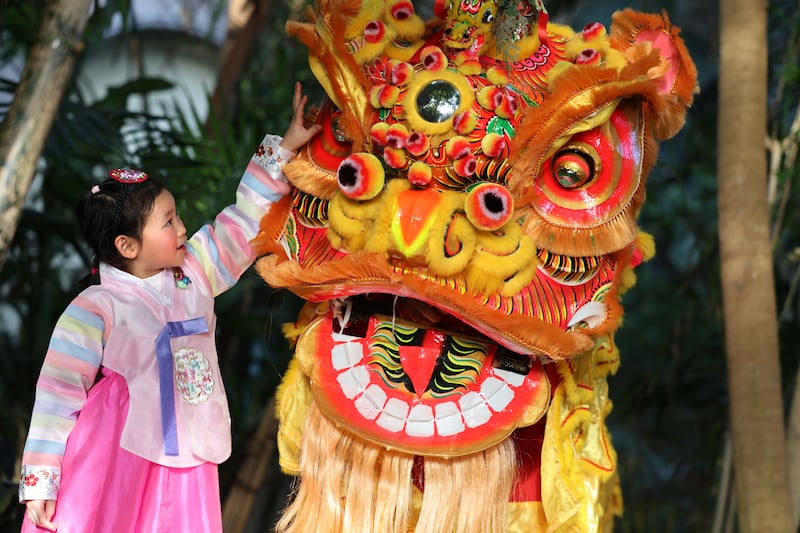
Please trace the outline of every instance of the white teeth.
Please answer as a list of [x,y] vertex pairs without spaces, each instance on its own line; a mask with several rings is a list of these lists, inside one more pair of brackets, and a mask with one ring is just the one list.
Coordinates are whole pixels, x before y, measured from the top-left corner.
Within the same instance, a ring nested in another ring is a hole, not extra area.
[[430,437],[434,435],[435,431],[434,425],[433,410],[429,405],[419,404],[413,407],[409,414],[406,427],[406,433],[411,436],[422,437]]
[[496,412],[500,412],[508,406],[514,397],[514,392],[505,382],[493,377],[488,377],[481,385],[481,393],[486,400],[487,404]]
[[446,401],[429,405],[414,401],[413,406],[400,398],[390,398],[380,384],[371,383],[371,372],[364,362],[365,355],[362,343],[352,336],[334,333],[335,344],[331,352],[331,366],[339,372],[337,379],[343,395],[353,402],[360,415],[366,420],[373,420],[380,427],[389,432],[396,433],[402,432],[411,437],[428,438],[435,436],[446,437],[456,436],[469,428],[476,428],[490,421],[493,412],[500,413],[513,402],[515,395],[514,387],[519,387],[525,382],[526,376],[511,371],[494,368],[480,385],[480,393],[473,391],[465,393],[456,401]]
[[496,368],[493,369],[495,375],[509,384],[513,386],[518,387],[522,385],[524,381],[526,376],[513,372]]
[[461,433],[465,428],[458,406],[453,402],[444,402],[435,406],[436,417],[435,422],[437,431],[440,436],[452,436]]
[[471,391],[464,395],[458,400],[466,425],[471,428],[477,427],[487,422],[491,417],[491,413],[487,405],[483,399],[478,393]]
[[398,432],[402,430],[405,425],[406,420],[409,410],[408,404],[396,398],[393,398],[388,401],[376,422],[378,426],[392,432]]
[[363,349],[361,343],[357,342],[345,342],[340,344],[335,344],[331,352],[332,365],[337,371],[352,367],[359,363],[363,357]]
[[355,405],[360,414],[367,420],[374,420],[381,412],[381,410],[386,402],[387,396],[385,392],[378,386],[374,384],[368,387],[363,394],[355,401]]
[[351,400],[363,391],[370,383],[370,379],[368,371],[363,365],[358,367],[354,367],[340,374],[337,379],[342,391],[347,398]]

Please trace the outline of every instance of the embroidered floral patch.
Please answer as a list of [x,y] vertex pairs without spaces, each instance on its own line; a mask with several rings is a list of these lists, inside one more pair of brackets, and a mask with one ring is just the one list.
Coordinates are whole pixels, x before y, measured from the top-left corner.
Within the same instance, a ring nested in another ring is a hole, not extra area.
[[196,405],[208,399],[214,388],[214,381],[207,358],[201,352],[191,348],[182,348],[174,353],[175,375],[176,385],[183,398],[191,404]]
[[60,474],[59,470],[53,467],[23,466],[19,481],[20,493],[24,494],[28,497],[37,499],[42,498],[46,499],[55,498],[60,482]]
[[282,157],[280,149],[267,144],[261,143],[258,148],[255,155],[255,159],[262,166],[269,171],[274,174],[278,173],[287,160]]

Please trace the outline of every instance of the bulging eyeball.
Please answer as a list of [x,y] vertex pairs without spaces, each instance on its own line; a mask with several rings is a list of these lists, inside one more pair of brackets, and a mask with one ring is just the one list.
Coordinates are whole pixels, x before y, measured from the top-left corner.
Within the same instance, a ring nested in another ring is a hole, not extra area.
[[479,229],[493,231],[501,228],[512,218],[514,208],[513,198],[508,190],[500,184],[488,182],[480,182],[467,188],[467,195],[465,203],[465,214],[472,225]]
[[593,163],[588,156],[577,151],[565,150],[556,155],[553,159],[553,173],[560,185],[567,189],[575,189],[582,186],[590,181],[594,176],[594,170]]
[[385,172],[380,160],[371,153],[360,152],[350,155],[341,162],[337,171],[337,177],[340,189],[346,197],[356,200],[368,200],[374,198],[383,188],[385,181]]

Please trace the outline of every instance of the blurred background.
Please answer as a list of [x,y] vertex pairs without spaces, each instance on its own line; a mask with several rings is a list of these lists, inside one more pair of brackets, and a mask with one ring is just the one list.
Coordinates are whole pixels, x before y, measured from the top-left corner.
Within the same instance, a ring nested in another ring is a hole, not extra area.
[[[300,80],[313,103],[323,95],[308,67],[305,47],[285,35],[284,23],[301,15],[305,0],[96,0],[82,42],[82,49],[49,134],[13,241],[0,275],[0,531],[18,531],[23,507],[16,502],[18,465],[32,407],[34,386],[54,322],[77,290],[77,281],[88,272],[91,258],[81,243],[71,207],[79,196],[114,166],[133,166],[165,180],[175,196],[187,228],[194,230],[229,203],[248,158],[265,133],[283,133],[290,117],[293,82]],[[682,133],[662,145],[658,164],[649,178],[640,226],[656,238],[657,256],[638,269],[638,285],[624,296],[625,318],[617,337],[623,365],[610,384],[615,406],[609,421],[623,485],[625,513],[615,528],[620,532],[734,532],[729,428],[716,209],[716,150],[719,6],[715,0],[564,0],[546,4],[552,19],[578,29],[595,20],[609,26],[612,12],[627,6],[654,13],[665,9],[683,36],[698,67],[700,90]],[[271,398],[291,355],[279,327],[293,318],[301,302],[289,293],[271,290],[251,269],[237,286],[217,300],[219,352],[234,425],[234,454],[221,468],[226,533],[268,531],[286,496],[287,482],[277,468]],[[779,0],[769,5],[769,90],[768,133],[782,152],[770,176],[768,198],[772,212],[775,272],[784,396],[787,408],[794,393],[800,353],[799,307],[796,291],[800,273],[800,212],[798,205],[797,118],[800,89],[800,11],[796,0]],[[44,0],[0,0],[0,121],[15,93],[27,54],[36,37],[45,6]],[[420,14],[432,8],[417,4]]]

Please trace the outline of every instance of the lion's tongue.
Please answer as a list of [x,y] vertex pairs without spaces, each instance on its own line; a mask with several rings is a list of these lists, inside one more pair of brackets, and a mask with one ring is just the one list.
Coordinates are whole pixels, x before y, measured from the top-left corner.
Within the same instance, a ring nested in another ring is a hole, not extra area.
[[426,390],[429,383],[446,338],[445,334],[432,330],[428,330],[425,335],[421,346],[406,346],[400,347],[400,359],[404,371],[410,379],[417,394],[421,394]]

